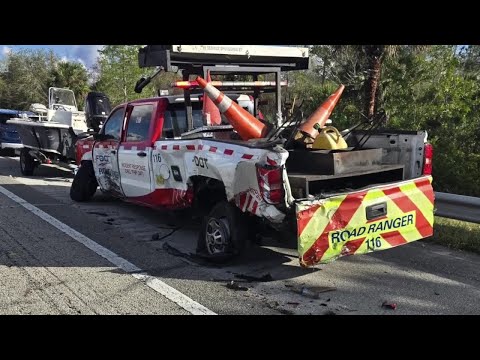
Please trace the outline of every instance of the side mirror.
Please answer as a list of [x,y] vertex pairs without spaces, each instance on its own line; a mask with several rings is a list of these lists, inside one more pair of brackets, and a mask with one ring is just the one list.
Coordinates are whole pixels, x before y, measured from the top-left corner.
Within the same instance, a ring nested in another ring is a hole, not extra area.
[[134,91],[137,93],[141,93],[144,87],[150,83],[151,79],[150,77],[144,78],[145,77],[141,77],[136,83]]
[[154,78],[164,70],[163,66],[160,66],[159,68],[153,75],[149,76],[146,78],[143,77],[139,79],[136,83],[134,90],[137,93],[141,93],[144,87],[148,85],[151,81]]

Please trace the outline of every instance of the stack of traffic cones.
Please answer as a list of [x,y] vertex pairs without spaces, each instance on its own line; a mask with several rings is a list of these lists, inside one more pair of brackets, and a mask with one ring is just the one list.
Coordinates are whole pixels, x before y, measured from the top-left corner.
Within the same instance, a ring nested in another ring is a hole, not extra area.
[[295,140],[305,143],[305,144],[312,143],[319,133],[317,130],[323,128],[326,122],[331,114],[339,99],[345,87],[344,85],[340,85],[340,87],[318,108],[310,116],[299,128],[295,136]]
[[[220,125],[221,123],[221,115],[219,110],[207,94],[204,94],[203,101],[203,115],[207,125],[209,126],[212,125]],[[210,71],[208,71],[207,74],[207,82],[210,83],[211,81]]]
[[225,115],[227,119],[243,140],[256,139],[264,137],[268,131],[267,126],[233,101],[223,93],[199,76],[196,80],[201,88],[203,88],[205,93],[213,102],[217,106],[221,113]]

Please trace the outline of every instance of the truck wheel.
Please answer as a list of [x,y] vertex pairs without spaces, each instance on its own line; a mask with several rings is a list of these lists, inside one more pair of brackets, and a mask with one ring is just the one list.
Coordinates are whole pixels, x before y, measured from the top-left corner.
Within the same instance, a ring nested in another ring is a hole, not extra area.
[[220,263],[224,263],[241,254],[245,247],[248,235],[248,228],[245,215],[235,206],[225,201],[222,201],[214,206],[208,215],[204,218],[198,240],[197,247],[197,253],[211,262]]
[[34,170],[35,166],[35,161],[33,157],[29,154],[29,149],[23,147],[20,153],[20,168],[22,175],[29,176],[33,175]]
[[75,176],[71,186],[70,193],[71,199],[78,202],[82,202],[90,200],[92,198],[96,191],[98,184],[96,180],[92,162],[87,161],[83,162]]

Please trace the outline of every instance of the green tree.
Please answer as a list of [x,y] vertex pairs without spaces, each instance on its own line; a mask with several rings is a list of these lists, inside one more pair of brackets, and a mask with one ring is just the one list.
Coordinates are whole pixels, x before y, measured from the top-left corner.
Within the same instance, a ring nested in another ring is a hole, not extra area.
[[95,88],[99,91],[106,93],[109,97],[113,105],[139,98],[153,96],[155,95],[155,89],[151,86],[144,89],[143,94],[138,94],[134,92],[135,85],[138,79],[143,76],[145,71],[138,66],[138,49],[142,46],[136,45],[107,45],[101,50],[99,50],[99,54],[98,62],[95,69],[98,74],[98,79],[95,84]]
[[55,64],[55,65],[52,71],[52,79],[51,86],[63,88],[68,88],[74,92],[78,106],[81,110],[84,104],[85,98],[89,90],[88,79],[88,74],[86,68],[81,63],[75,62],[66,62],[62,61]]
[[403,50],[395,60],[385,64],[385,73],[384,96],[385,108],[390,116],[390,126],[407,130],[427,130],[430,142],[434,145],[434,185],[437,190],[467,195],[480,196],[480,144],[480,87],[477,80],[471,76],[471,70],[465,73],[462,57],[457,54],[456,46],[430,46],[425,54],[415,54]]
[[2,75],[2,79],[4,84],[0,100],[0,107],[13,108],[23,110],[27,110],[32,103],[48,103],[48,87],[52,80],[52,71],[56,58],[52,51],[48,52],[41,50],[27,50],[23,49],[9,54],[6,61],[6,70]]

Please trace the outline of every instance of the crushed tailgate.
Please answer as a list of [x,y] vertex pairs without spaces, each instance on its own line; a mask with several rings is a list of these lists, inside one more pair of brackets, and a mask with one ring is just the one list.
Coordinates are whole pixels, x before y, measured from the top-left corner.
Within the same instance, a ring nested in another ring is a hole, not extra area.
[[335,196],[325,199],[300,201],[296,205],[298,248],[301,266],[311,266],[317,263],[326,263],[344,255],[362,254],[374,251],[387,249],[401,245],[433,235],[434,207],[434,194],[431,183],[432,179],[431,175],[419,178],[401,182]]

